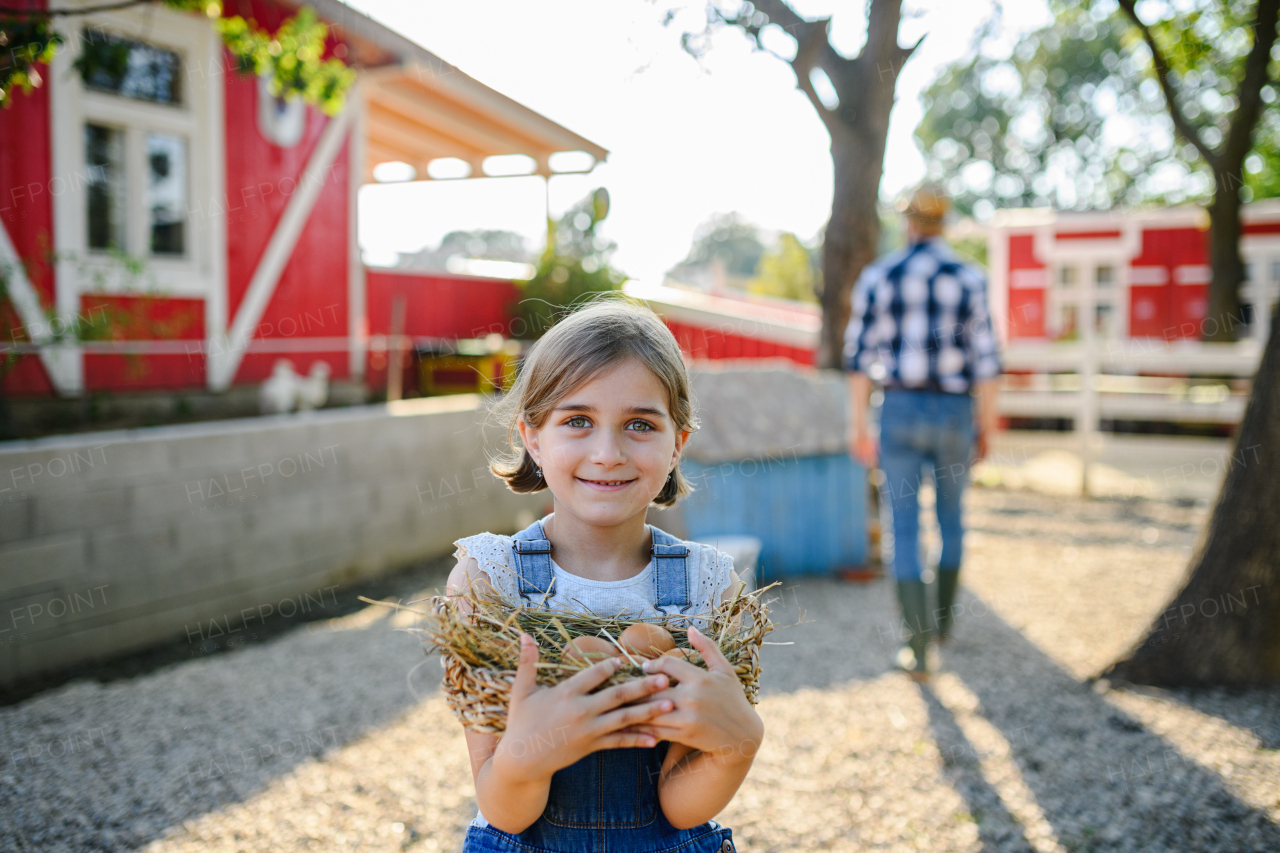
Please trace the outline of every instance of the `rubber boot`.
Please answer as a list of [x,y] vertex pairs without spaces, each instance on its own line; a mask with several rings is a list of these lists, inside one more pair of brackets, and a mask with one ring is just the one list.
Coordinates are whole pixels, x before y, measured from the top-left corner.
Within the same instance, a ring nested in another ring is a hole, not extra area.
[[936,575],[937,593],[937,609],[935,613],[937,617],[936,636],[939,643],[946,643],[949,638],[953,622],[953,613],[952,609],[958,588],[959,569],[950,570],[939,568]]
[[926,655],[930,633],[930,623],[926,599],[926,588],[923,580],[897,581],[897,592],[904,620],[910,631],[908,646],[914,658],[912,661],[900,660],[900,667],[908,670],[914,680],[923,681],[927,676]]

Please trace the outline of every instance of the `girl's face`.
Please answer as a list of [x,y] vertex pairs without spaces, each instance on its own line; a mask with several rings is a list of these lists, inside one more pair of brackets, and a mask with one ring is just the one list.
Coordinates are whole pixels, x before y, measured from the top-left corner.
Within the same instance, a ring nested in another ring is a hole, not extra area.
[[604,526],[617,524],[643,512],[662,489],[677,461],[690,432],[677,430],[669,414],[664,386],[642,360],[630,359],[605,370],[558,401],[541,428],[533,430],[522,419],[517,423],[524,445],[538,465],[559,506],[587,523]]

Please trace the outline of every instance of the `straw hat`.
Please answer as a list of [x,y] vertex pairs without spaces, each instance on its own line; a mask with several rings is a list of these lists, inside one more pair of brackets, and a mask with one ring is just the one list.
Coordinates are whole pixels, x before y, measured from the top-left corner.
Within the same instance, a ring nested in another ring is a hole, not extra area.
[[945,188],[936,183],[925,183],[916,188],[910,196],[901,200],[898,205],[899,212],[913,220],[922,231],[931,232],[940,232],[946,216],[951,206],[951,200]]

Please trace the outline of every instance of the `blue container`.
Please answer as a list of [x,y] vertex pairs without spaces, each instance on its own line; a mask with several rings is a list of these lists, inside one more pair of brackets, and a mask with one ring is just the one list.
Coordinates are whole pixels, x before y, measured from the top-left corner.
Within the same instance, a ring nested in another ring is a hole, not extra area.
[[840,567],[862,567],[867,556],[866,471],[846,453],[816,456],[778,456],[710,464],[684,458],[680,466],[697,491],[680,503],[691,539],[710,541],[717,535],[753,535],[763,541],[758,567],[763,580],[767,582],[782,575],[828,574]]

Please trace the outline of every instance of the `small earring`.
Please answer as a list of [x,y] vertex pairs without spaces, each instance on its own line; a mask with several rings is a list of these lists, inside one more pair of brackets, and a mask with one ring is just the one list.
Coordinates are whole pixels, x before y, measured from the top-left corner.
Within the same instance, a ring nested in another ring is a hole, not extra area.
[[535,464],[535,474],[538,478],[542,478],[542,471],[541,467]]

